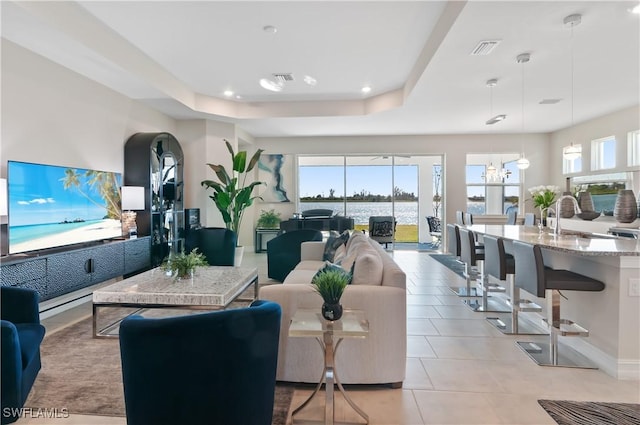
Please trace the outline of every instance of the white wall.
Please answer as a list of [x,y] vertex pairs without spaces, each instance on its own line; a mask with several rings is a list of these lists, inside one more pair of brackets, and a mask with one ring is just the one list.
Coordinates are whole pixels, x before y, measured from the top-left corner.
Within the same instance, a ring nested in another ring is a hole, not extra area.
[[[549,184],[555,184],[564,187],[566,177],[592,174],[630,171],[634,173],[633,188],[637,195],[640,191],[640,178],[639,173],[640,167],[629,167],[627,159],[627,136],[629,132],[640,129],[640,108],[638,105],[578,124],[571,128],[564,129],[550,134],[550,156],[549,161],[550,169]],[[591,171],[591,141],[610,136],[616,136],[616,168],[608,170]],[[568,175],[562,175],[562,149],[570,144],[571,140],[582,145],[582,172]]]
[[[325,137],[256,138],[256,145],[269,153],[298,154],[355,154],[380,155],[385,154],[444,155],[444,170],[443,183],[445,187],[445,216],[447,222],[455,222],[455,210],[466,210],[465,166],[467,153],[482,153],[491,152],[495,154],[519,152],[521,148],[521,134],[516,135],[453,135],[375,136]],[[531,162],[531,166],[525,173],[524,188],[545,183],[549,171],[544,164],[548,164],[548,134],[530,134],[524,136],[525,155]],[[529,211],[533,210],[529,202],[526,206]]]
[[95,169],[106,171],[123,172],[124,164],[124,144],[131,135],[138,132],[175,132],[176,121],[148,107],[3,39],[1,83],[2,93],[2,114],[0,175],[5,176],[7,159]]

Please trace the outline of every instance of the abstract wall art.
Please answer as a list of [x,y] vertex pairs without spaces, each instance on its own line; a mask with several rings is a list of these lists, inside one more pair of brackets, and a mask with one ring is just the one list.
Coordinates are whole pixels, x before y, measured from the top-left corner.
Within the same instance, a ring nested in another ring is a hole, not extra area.
[[293,156],[280,154],[262,154],[258,163],[259,175],[260,181],[266,182],[266,186],[260,186],[262,189],[260,195],[265,203],[286,202],[290,202],[291,193],[289,193],[293,184],[292,178],[293,168]]

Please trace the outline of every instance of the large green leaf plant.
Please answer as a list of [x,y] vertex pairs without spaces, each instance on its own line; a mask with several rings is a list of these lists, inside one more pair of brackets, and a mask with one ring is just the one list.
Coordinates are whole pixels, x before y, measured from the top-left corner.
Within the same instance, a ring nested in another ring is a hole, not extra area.
[[256,166],[263,150],[258,148],[247,164],[247,151],[234,152],[233,148],[227,140],[224,140],[231,155],[233,165],[231,173],[228,173],[224,166],[219,164],[207,164],[215,173],[219,181],[207,180],[202,181],[200,184],[208,189],[213,189],[213,194],[209,196],[213,201],[220,212],[227,228],[233,231],[238,235],[243,216],[245,209],[252,205],[255,199],[263,199],[258,196],[252,196],[253,189],[257,186],[266,183],[258,181],[247,182],[249,174]]

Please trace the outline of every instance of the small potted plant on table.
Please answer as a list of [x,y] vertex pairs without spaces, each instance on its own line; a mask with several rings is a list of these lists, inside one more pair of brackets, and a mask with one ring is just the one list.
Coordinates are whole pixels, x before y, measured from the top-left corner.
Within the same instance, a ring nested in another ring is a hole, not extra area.
[[173,276],[175,280],[192,278],[196,268],[202,266],[207,266],[209,265],[204,255],[198,252],[198,248],[194,248],[191,252],[187,254],[183,251],[178,254],[170,254],[162,265],[162,269]]
[[346,287],[351,279],[351,273],[337,268],[326,268],[317,273],[312,280],[315,290],[320,294],[324,301],[322,308],[322,314],[325,319],[332,321],[339,320],[343,313],[343,309],[340,303],[340,299]]

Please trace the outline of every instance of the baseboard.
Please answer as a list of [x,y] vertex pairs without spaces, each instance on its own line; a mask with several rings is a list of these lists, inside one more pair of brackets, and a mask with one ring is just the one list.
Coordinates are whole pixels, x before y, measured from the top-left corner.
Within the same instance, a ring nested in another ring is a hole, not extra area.
[[565,338],[561,338],[561,342],[576,350],[592,361],[604,372],[610,376],[620,380],[640,380],[640,360],[636,359],[618,359],[606,353],[589,343],[587,338],[578,338],[569,337]]
[[51,317],[90,301],[92,300],[93,291],[104,286],[111,284],[120,279],[113,279],[68,293],[39,303],[40,320],[43,320]]

